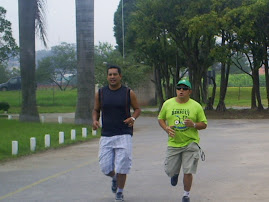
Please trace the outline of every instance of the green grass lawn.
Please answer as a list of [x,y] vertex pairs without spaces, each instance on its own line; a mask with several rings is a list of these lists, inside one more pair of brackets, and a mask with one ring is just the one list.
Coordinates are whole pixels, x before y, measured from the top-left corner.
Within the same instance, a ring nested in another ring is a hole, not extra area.
[[[228,87],[225,101],[226,107],[231,107],[235,106],[242,107],[250,107],[251,105],[251,87]],[[260,89],[262,101],[263,105],[266,107],[268,103],[267,102],[266,90],[265,87],[261,87]],[[217,106],[219,98],[219,88],[217,88],[215,101],[214,106],[215,107]],[[209,94],[210,96],[211,94],[211,89],[210,87]]]
[[[91,127],[87,126],[71,124],[46,123],[31,123],[21,122],[17,120],[8,120],[0,117],[0,128],[1,126],[0,135],[0,161],[8,159],[26,155],[33,153],[35,153],[30,151],[30,138],[35,136],[36,140],[36,152],[46,150],[44,140],[46,134],[50,134],[50,138],[51,142],[50,144],[50,148],[55,148],[64,146],[72,144],[83,141],[88,141],[93,138],[100,137],[100,131],[96,136],[92,136],[91,131],[92,131]],[[12,141],[18,141],[18,156],[12,156]],[[59,145],[59,132],[64,132],[64,144]],[[76,140],[71,140],[71,129],[76,129]],[[83,127],[87,128],[87,132],[88,134],[86,138],[82,136],[82,129]]]

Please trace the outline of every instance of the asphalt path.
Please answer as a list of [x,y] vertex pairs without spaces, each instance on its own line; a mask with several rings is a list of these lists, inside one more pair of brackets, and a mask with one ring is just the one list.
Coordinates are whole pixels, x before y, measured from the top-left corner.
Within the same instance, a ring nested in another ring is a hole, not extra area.
[[[269,120],[256,120],[210,120],[207,130],[200,131],[201,145],[206,155],[206,162],[199,161],[198,171],[194,178],[193,186],[191,192],[191,202],[228,202],[269,201],[269,137],[268,126]],[[58,202],[63,201],[114,202],[114,194],[110,191],[111,180],[100,172],[98,161],[98,139],[93,141],[60,149],[47,151],[0,164],[0,201],[7,202],[17,201],[22,202],[47,201]],[[136,122],[133,140],[133,164],[131,173],[128,177],[124,193],[126,202],[176,202],[181,201],[183,190],[181,174],[178,185],[174,188],[170,184],[170,180],[163,171],[163,164],[166,147],[167,136],[159,127],[156,118],[150,117],[139,117]]]

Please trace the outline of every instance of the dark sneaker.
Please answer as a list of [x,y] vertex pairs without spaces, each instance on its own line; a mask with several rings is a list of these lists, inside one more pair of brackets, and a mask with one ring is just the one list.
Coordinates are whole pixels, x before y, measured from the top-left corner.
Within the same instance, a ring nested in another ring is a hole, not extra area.
[[171,184],[172,186],[176,186],[178,182],[178,178],[179,174],[177,174],[172,177],[171,178]]
[[112,182],[111,189],[113,193],[116,193],[117,189],[117,180],[112,179]]
[[183,196],[182,201],[183,202],[190,202],[190,198],[187,196]]
[[123,192],[118,192],[117,194],[116,192],[115,202],[124,202],[124,197],[122,193]]

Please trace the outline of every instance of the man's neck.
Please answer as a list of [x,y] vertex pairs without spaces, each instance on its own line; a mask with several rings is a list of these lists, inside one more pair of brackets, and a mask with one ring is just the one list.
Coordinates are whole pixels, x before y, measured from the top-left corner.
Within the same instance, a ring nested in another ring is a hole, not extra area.
[[110,90],[119,90],[117,89],[121,88],[121,84],[117,85],[113,86],[115,85],[111,86],[113,85],[108,85]]
[[189,97],[187,98],[180,98],[176,97],[176,101],[181,104],[183,104],[189,101],[190,98]]

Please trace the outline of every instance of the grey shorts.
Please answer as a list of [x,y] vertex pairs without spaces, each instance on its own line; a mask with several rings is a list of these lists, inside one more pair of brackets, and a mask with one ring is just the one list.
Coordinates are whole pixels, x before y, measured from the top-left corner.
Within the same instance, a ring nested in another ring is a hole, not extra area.
[[174,176],[175,174],[179,174],[181,167],[182,167],[184,175],[185,174],[195,174],[197,169],[199,157],[199,148],[197,144],[193,142],[188,145],[187,146],[178,148],[174,147],[167,147],[166,156],[164,166],[166,174],[170,177]]
[[125,134],[127,135],[120,135],[109,137],[102,137],[100,138],[99,147],[99,162],[102,172],[106,175],[110,173],[111,171],[115,170],[116,173],[124,174],[128,174],[131,168],[132,160],[132,137],[133,136]]

